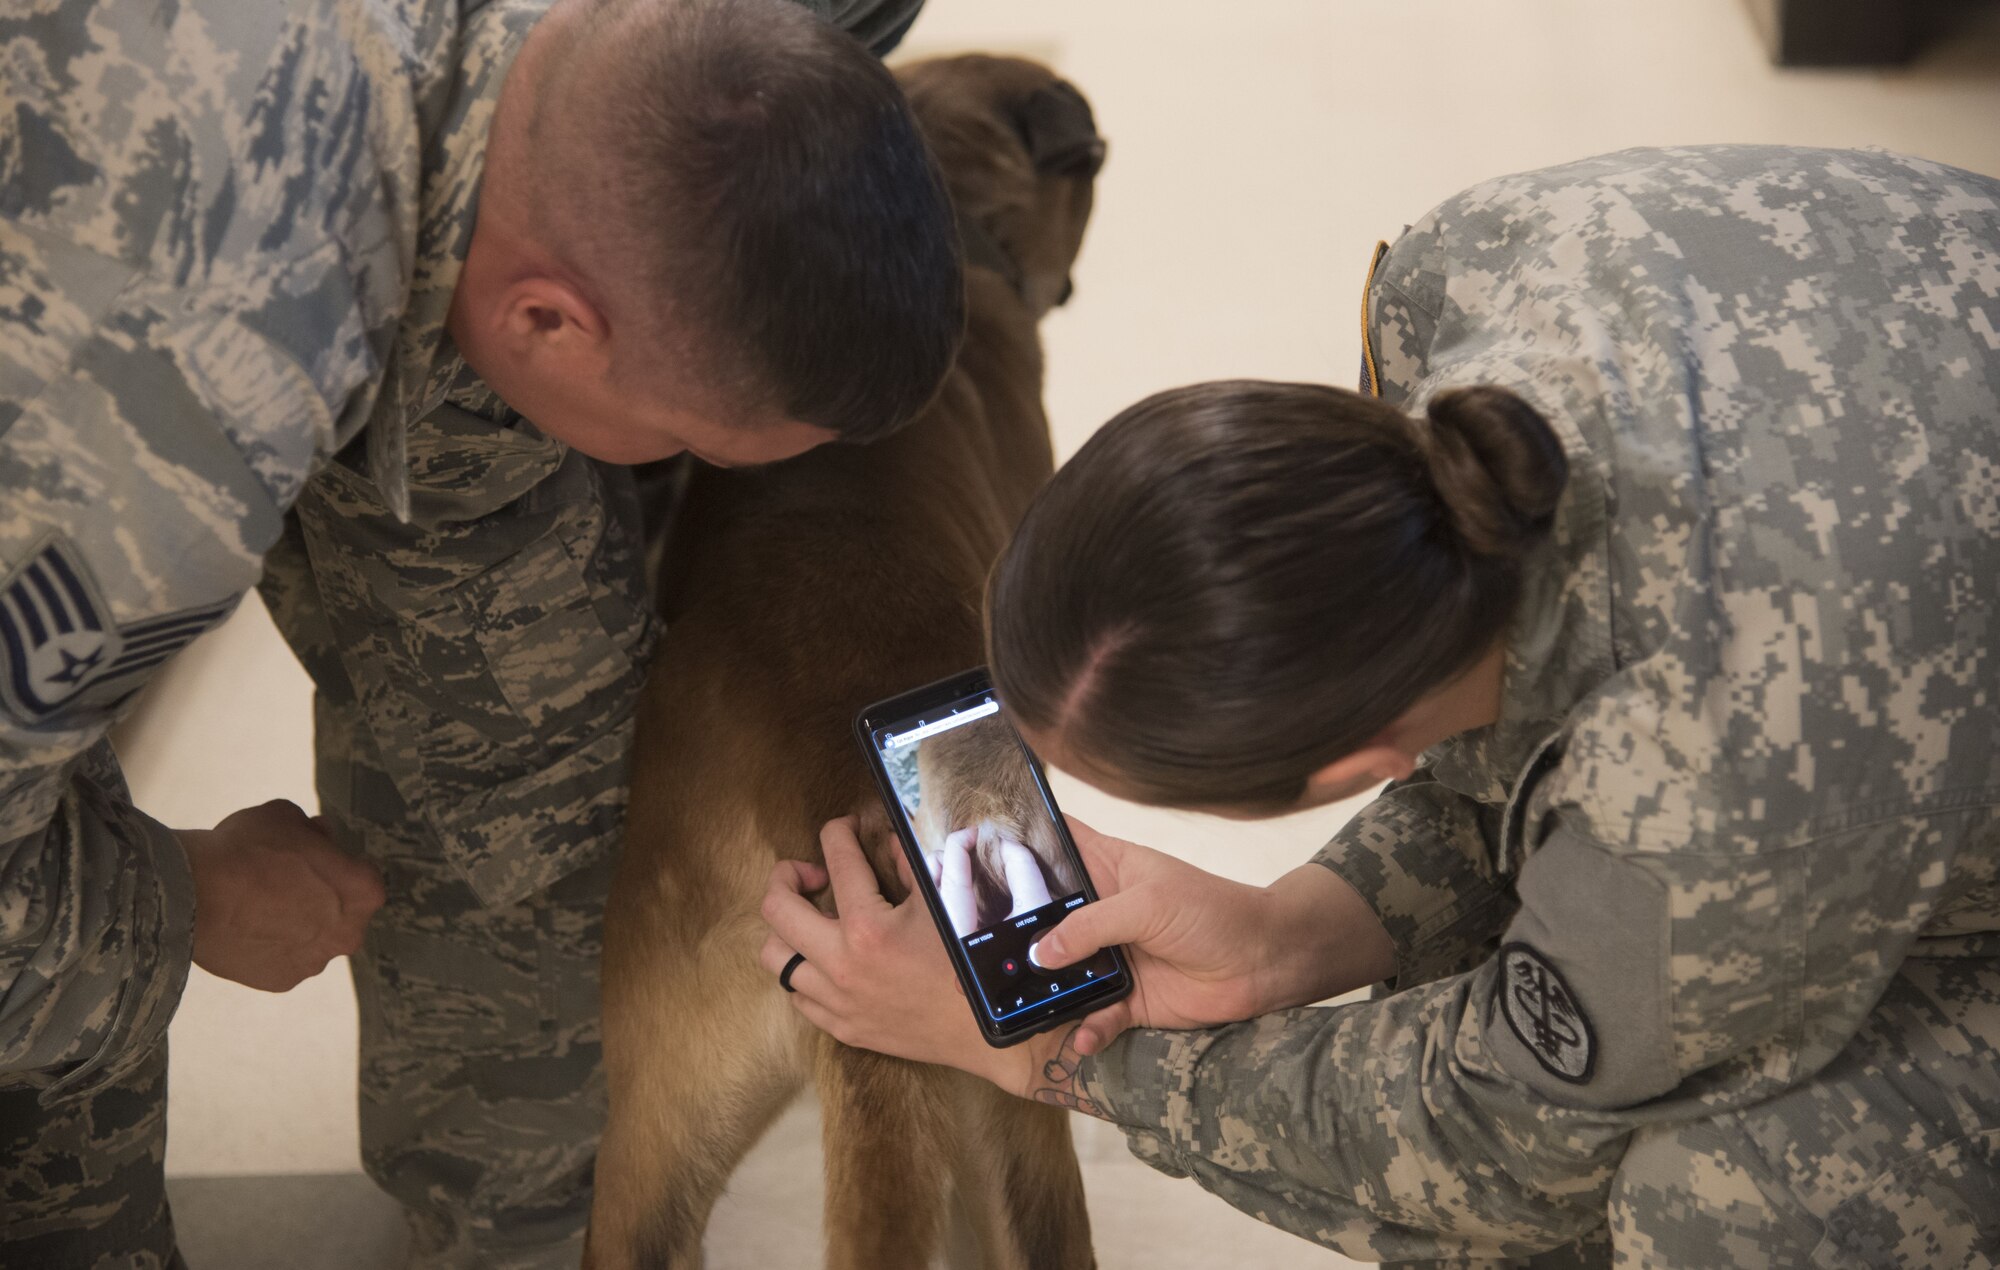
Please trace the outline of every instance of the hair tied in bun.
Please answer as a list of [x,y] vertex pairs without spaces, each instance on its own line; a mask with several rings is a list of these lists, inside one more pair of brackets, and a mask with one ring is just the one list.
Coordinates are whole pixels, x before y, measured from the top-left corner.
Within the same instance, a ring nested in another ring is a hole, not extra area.
[[1539,412],[1517,395],[1500,387],[1478,386],[1442,392],[1427,404],[1423,446],[1433,480],[1451,523],[1470,551],[1483,556],[1519,557],[1549,532],[1567,479],[1568,461],[1556,434]]

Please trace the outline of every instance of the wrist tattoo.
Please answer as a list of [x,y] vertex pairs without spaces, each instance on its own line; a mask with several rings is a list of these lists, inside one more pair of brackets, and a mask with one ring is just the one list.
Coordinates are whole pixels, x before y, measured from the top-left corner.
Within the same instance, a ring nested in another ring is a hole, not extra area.
[[1074,1041],[1081,1029],[1081,1024],[1073,1026],[1064,1034],[1055,1054],[1042,1064],[1039,1081],[1030,1092],[1035,1101],[1062,1107],[1103,1119],[1110,1119],[1103,1107],[1080,1088],[1078,1081],[1082,1057],[1075,1048]]

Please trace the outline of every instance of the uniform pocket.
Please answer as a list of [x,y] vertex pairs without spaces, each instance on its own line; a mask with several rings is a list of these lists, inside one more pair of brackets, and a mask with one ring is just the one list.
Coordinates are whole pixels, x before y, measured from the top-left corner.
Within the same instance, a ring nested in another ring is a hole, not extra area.
[[453,590],[449,611],[428,615],[431,628],[460,630],[480,661],[460,682],[484,739],[493,743],[476,762],[449,726],[428,733],[421,758],[431,792],[422,809],[460,873],[488,905],[507,905],[609,855],[622,822],[632,719],[643,672],[644,628],[636,626],[620,641],[603,624],[596,595],[558,532],[550,532]]
[[622,815],[625,754],[653,625],[632,597],[644,593],[636,556],[613,531],[593,467],[577,458],[514,504],[470,519],[427,526],[398,523],[373,503],[365,482],[332,469],[302,501],[300,518],[317,585],[375,751],[401,805],[371,798],[362,818],[417,820],[488,907],[512,904],[611,851]]
[[600,731],[607,716],[629,708],[640,670],[633,652],[620,646],[605,629],[581,570],[558,537],[552,534],[535,541],[510,560],[462,584],[455,600],[467,629],[476,639],[494,686],[522,725],[532,760],[552,760]]

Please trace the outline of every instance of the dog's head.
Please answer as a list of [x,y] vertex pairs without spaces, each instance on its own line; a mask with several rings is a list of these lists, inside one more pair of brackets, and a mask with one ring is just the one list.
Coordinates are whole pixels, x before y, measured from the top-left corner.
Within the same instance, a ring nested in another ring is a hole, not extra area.
[[1006,274],[1037,316],[1069,298],[1070,269],[1080,247],[1092,204],[1094,179],[1107,153],[1087,102],[1077,90],[1041,64],[1014,58],[969,55],[923,61],[900,69],[899,77],[946,179],[966,237],[968,268],[985,265]]

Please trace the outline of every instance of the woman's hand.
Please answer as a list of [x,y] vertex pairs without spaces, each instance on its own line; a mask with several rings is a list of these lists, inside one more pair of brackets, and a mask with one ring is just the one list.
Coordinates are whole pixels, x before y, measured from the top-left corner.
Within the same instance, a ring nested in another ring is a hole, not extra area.
[[1102,835],[1071,817],[1068,822],[1101,899],[1066,916],[1031,952],[1038,964],[1062,968],[1111,945],[1124,945],[1136,979],[1132,995],[1087,1017],[1072,1043],[1079,1054],[1095,1054],[1129,1026],[1189,1028],[1240,1021],[1269,1011],[1319,1000],[1387,977],[1394,972],[1394,947],[1370,908],[1346,883],[1317,863],[1300,867],[1265,889],[1218,877],[1161,852]]
[[[826,866],[786,860],[775,869],[761,910],[772,931],[760,953],[760,963],[775,977],[796,950],[807,958],[792,974],[793,1004],[807,1020],[842,1043],[916,1061],[939,1063],[984,1076],[1012,1092],[1024,1092],[1028,1079],[1028,1055],[987,1047],[964,1000],[937,929],[915,890],[902,904],[892,905],[881,893],[860,844],[853,817],[826,824],[820,835]],[[839,917],[826,917],[805,897],[831,884]],[[898,852],[898,868],[908,885],[907,866]]]
[[280,993],[321,972],[331,959],[359,949],[367,922],[385,900],[382,877],[373,864],[337,849],[321,825],[292,802],[276,800],[231,814],[210,831],[178,831],[196,885],[193,961],[211,974],[262,990]]

